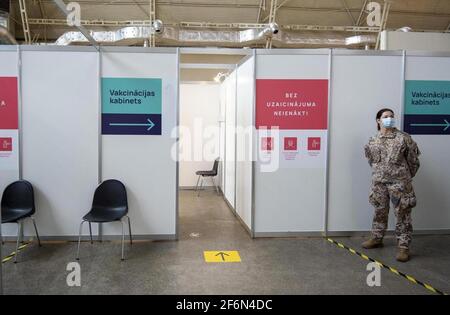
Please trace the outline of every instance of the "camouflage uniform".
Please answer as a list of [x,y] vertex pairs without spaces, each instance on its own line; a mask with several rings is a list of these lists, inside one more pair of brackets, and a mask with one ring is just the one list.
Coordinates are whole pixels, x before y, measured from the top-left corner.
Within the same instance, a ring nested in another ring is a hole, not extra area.
[[384,237],[387,227],[390,202],[394,205],[397,220],[396,229],[396,235],[399,247],[408,249],[411,242],[412,227],[411,212],[412,208],[416,206],[416,198],[412,183],[412,179],[416,174],[420,166],[419,158],[420,152],[417,145],[409,135],[396,129],[391,133],[384,135],[380,133],[370,139],[368,144],[365,147],[365,154],[372,168],[373,173],[372,178],[372,187],[370,192],[369,201],[375,208],[375,213],[372,233],[374,238],[380,240]]

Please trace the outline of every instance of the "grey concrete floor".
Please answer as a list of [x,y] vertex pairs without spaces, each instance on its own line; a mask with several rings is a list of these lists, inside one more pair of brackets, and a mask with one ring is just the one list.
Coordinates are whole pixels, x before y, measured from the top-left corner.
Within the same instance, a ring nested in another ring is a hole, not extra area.
[[[127,245],[127,261],[120,262],[120,242],[108,242],[82,245],[81,269],[82,287],[71,288],[66,285],[66,265],[74,260],[76,243],[45,243],[41,249],[35,243],[26,248],[20,255],[20,264],[4,263],[4,290],[6,294],[218,294],[376,294],[431,294],[427,290],[387,271],[382,270],[381,287],[369,288],[366,283],[366,261],[319,238],[262,239],[252,240],[227,207],[223,200],[212,191],[205,191],[199,198],[193,191],[180,191],[180,240],[176,242],[136,242],[131,248]],[[405,265],[395,262],[395,245],[392,239],[386,241],[386,247],[365,253],[442,290],[450,293],[450,236],[429,237],[421,236],[414,239],[413,260]],[[203,254],[207,250],[238,250],[242,259],[242,263],[210,264],[204,263]],[[338,238],[337,240],[359,250],[363,238]],[[14,250],[14,244],[8,242],[3,248],[4,256]]]

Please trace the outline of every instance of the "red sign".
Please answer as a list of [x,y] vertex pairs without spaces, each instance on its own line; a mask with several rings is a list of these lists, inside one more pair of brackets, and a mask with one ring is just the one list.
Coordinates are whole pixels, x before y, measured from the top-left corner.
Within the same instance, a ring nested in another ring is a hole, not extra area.
[[257,129],[277,127],[281,130],[326,130],[328,127],[328,80],[257,80],[256,87],[257,91],[256,104],[256,125]]
[[12,138],[0,138],[0,152],[13,152],[12,141],[13,143]]
[[284,150],[287,151],[297,151],[297,143],[298,141],[296,137],[285,137],[284,140]]
[[0,77],[0,129],[18,129],[18,86],[16,77]]
[[308,138],[308,150],[311,151],[320,151],[321,149],[321,138],[319,137],[312,137]]
[[272,137],[263,137],[261,140],[261,147],[263,151],[273,151],[274,138]]

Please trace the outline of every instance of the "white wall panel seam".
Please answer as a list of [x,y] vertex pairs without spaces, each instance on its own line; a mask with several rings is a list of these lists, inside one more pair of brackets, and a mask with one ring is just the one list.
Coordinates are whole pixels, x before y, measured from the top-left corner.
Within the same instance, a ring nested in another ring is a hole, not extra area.
[[325,193],[324,198],[325,196],[324,205],[324,224],[323,231],[325,238],[328,234],[328,227],[329,205],[329,181],[330,169],[329,171],[330,163],[330,153],[331,143],[330,139],[331,129],[332,105],[332,76],[333,54],[333,49],[329,49],[329,63],[328,86],[328,102],[327,106],[328,110],[327,117],[327,151],[326,158],[325,183]]

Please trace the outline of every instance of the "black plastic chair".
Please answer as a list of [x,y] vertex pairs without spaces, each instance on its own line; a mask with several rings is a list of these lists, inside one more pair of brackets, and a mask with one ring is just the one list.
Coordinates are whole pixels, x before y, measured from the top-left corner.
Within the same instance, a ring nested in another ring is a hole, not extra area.
[[108,180],[101,183],[97,188],[94,195],[92,208],[89,213],[84,216],[79,229],[79,236],[77,254],[77,260],[79,260],[81,237],[83,224],[88,221],[89,227],[91,244],[93,244],[92,231],[92,223],[98,223],[99,225],[103,223],[114,222],[120,221],[122,224],[122,260],[125,260],[124,252],[125,230],[123,219],[127,218],[128,222],[130,241],[131,246],[132,243],[131,221],[127,214],[128,214],[128,208],[127,193],[124,184],[117,180]]
[[219,190],[214,180],[214,179],[218,174],[218,169],[220,158],[217,158],[214,162],[213,167],[211,170],[197,171],[196,174],[198,177],[196,188],[195,190],[198,191],[198,196],[200,196],[199,185],[199,184],[201,180],[200,188],[204,187],[203,186],[203,179],[206,178],[210,178],[212,181],[213,185],[215,188],[217,193],[219,194]]
[[23,232],[23,224],[25,220],[29,218],[32,220],[36,234],[39,246],[41,246],[39,235],[35,220],[33,216],[35,213],[34,190],[32,185],[28,181],[20,180],[22,181],[17,181],[7,186],[3,193],[1,201],[2,224],[14,223],[18,225],[18,230],[14,263],[17,263],[17,261],[19,250],[19,246]]

